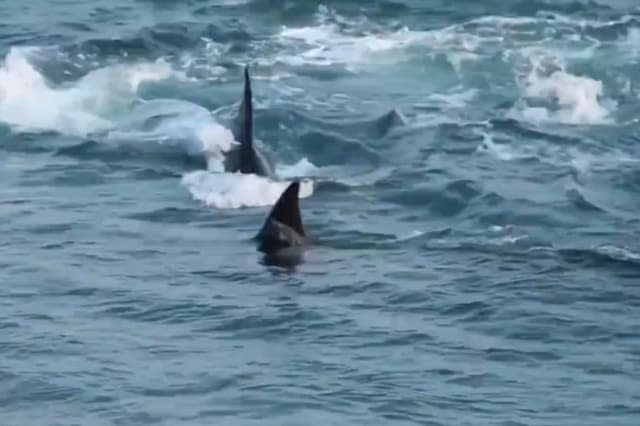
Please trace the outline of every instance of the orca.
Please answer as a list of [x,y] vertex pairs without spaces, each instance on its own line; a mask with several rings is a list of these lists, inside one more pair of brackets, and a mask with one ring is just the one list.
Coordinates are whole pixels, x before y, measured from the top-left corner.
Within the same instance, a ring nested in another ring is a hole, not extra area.
[[244,90],[238,113],[234,121],[232,131],[234,138],[239,144],[231,149],[227,154],[225,161],[225,169],[229,172],[240,172],[244,174],[255,174],[260,176],[269,177],[273,177],[273,168],[264,155],[256,148],[253,138],[253,104],[251,84],[248,65],[244,68]]
[[264,253],[272,255],[276,254],[294,254],[304,249],[310,244],[310,240],[306,234],[302,220],[299,205],[299,199],[300,181],[293,181],[285,190],[281,195],[269,214],[262,227],[255,237],[259,244],[258,249]]

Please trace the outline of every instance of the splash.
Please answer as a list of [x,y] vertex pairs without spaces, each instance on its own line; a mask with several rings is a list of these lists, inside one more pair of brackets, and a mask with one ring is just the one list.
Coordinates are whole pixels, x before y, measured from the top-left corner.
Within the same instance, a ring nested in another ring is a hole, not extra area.
[[[557,58],[539,53],[533,53],[529,56],[530,70],[526,76],[518,81],[521,94],[522,105],[519,113],[526,121],[541,122],[551,121],[566,124],[607,124],[612,122],[610,111],[601,104],[601,99],[603,95],[603,86],[602,82],[583,76],[574,75],[566,71],[561,61]],[[530,105],[537,102],[541,105]]]
[[[258,176],[224,172],[224,155],[237,143],[229,129],[218,123],[210,111],[191,102],[174,99],[139,100],[136,95],[142,83],[161,80],[179,75],[164,61],[138,64],[120,64],[95,70],[74,83],[64,86],[53,86],[29,61],[29,55],[38,49],[13,48],[8,54],[0,71],[0,119],[19,131],[56,131],[64,134],[84,137],[97,134],[101,143],[116,149],[129,149],[133,152],[164,151],[205,157],[208,169],[184,174],[182,181],[194,198],[210,206],[225,208],[272,205],[290,182],[274,181]],[[308,160],[291,166],[280,166],[278,170],[285,177],[302,176],[315,168]],[[302,182],[300,198],[309,197],[313,192],[313,183]]]
[[113,121],[118,112],[132,101],[142,83],[162,80],[175,75],[169,64],[161,60],[153,63],[121,64],[99,69],[91,72],[73,84],[65,86],[53,86],[29,61],[29,55],[38,52],[36,48],[12,47],[5,59],[0,71],[0,119],[18,131],[54,131],[69,135],[82,136],[111,129],[114,125]]
[[[220,173],[208,171],[196,171],[185,174],[182,179],[182,183],[189,191],[194,199],[202,203],[206,206],[221,209],[232,209],[245,207],[266,206],[274,205],[282,193],[290,183],[289,181],[274,181],[265,177],[252,174],[232,173]],[[299,198],[306,198],[313,194],[313,183],[308,181],[301,181]]]
[[118,128],[111,131],[107,134],[106,142],[125,144],[130,143],[139,145],[149,143],[152,149],[159,149],[163,147],[192,156],[204,156],[208,163],[209,170],[222,171],[224,155],[237,143],[231,131],[217,122],[207,109],[198,105],[185,101],[173,99],[155,99],[134,104],[130,110],[126,119],[118,123]]

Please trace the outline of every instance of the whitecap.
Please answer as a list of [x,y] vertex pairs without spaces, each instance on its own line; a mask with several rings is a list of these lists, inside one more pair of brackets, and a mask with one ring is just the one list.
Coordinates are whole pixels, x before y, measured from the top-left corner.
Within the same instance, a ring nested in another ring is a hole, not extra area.
[[37,52],[38,48],[12,47],[0,68],[0,120],[19,131],[53,131],[76,136],[86,136],[92,133],[105,131],[113,128],[115,117],[131,103],[142,83],[162,80],[176,75],[168,64],[161,60],[152,63],[120,64],[94,70],[72,84],[57,86],[50,83],[29,61],[29,55]]
[[530,65],[528,73],[519,75],[518,82],[521,97],[519,105],[511,112],[519,118],[532,122],[555,122],[565,124],[608,124],[612,122],[611,112],[602,104],[603,90],[603,83],[587,76],[578,76],[567,71],[559,58],[546,52],[529,52],[529,58]]

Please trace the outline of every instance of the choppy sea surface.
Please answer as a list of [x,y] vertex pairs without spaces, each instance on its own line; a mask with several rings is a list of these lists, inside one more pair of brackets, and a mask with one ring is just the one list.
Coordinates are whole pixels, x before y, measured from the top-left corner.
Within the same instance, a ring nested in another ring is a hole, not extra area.
[[[640,9],[637,1],[477,0],[298,1],[6,0],[0,2],[0,327],[0,422],[1,426],[142,425],[524,425],[637,426],[640,421]],[[283,266],[265,260],[252,240],[281,191],[295,178],[304,181],[301,206],[304,223],[315,243],[298,264]],[[226,173],[219,167],[233,141],[229,124],[239,104],[244,64],[252,69],[257,144],[275,161],[279,179]]]

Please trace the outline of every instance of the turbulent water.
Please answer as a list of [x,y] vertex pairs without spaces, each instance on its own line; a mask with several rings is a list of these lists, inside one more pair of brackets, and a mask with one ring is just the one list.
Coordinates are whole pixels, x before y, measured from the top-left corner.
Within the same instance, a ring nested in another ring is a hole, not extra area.
[[[0,422],[3,426],[108,425],[639,425],[640,416],[640,8],[636,0],[482,0],[305,1],[5,0],[0,3],[0,285]],[[302,179],[301,215],[314,243],[296,265],[275,264],[257,252],[254,237],[281,191],[294,179]],[[230,123],[239,105],[244,64],[252,69],[257,144],[276,162],[277,179],[227,173],[220,167],[234,142]]]

